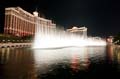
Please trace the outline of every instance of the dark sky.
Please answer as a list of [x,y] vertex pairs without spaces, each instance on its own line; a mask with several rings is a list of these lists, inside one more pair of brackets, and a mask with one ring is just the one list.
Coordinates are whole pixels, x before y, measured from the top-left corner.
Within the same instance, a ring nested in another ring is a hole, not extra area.
[[54,20],[54,22],[60,25],[65,27],[66,28],[71,28],[73,26],[81,26],[85,25],[88,29],[88,34],[94,36],[94,35],[101,36],[105,36],[114,35],[120,32],[120,4],[119,0],[118,1],[114,0],[0,0],[0,7],[1,9],[5,7],[19,6],[31,13],[37,8],[40,13],[45,15],[46,18],[50,18],[50,19]]

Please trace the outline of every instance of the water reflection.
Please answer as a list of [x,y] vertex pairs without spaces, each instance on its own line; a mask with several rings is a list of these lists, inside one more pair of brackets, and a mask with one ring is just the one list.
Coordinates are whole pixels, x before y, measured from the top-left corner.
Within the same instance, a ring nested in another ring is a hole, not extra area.
[[[115,48],[112,46],[108,46],[106,51],[106,47],[104,46],[99,46],[97,47],[80,47],[82,48],[76,47],[67,48],[57,49],[37,50],[32,50],[28,48],[4,48],[0,49],[0,79],[70,79],[70,78],[74,79],[78,79],[78,77],[85,79],[90,77],[90,79],[94,79],[98,78],[94,75],[98,74],[100,75],[103,73],[99,74],[99,72],[105,72],[104,70],[110,66],[112,65],[110,64],[106,66],[106,56],[109,61],[110,62],[114,62],[115,60],[120,63],[120,48]],[[115,51],[116,53],[112,52]],[[109,70],[110,72],[110,69]]]
[[0,75],[0,79],[36,79],[36,74],[34,66],[33,53],[31,53],[31,51],[27,49],[18,49],[10,48],[12,49],[8,48],[4,48],[0,49],[0,70],[2,70],[1,74]]
[[112,63],[114,60],[114,53],[115,47],[112,45],[108,45],[107,47],[107,51],[108,63]]
[[[34,53],[35,63],[38,68],[37,69],[44,69],[46,70],[42,70],[41,71],[45,71],[49,70],[49,69],[45,67],[50,67],[50,65],[56,64],[56,65],[60,63],[69,64],[73,70],[75,70],[80,68],[80,66],[85,66],[86,63],[87,65],[88,59],[88,55],[87,51],[86,53],[87,49],[86,47],[81,47],[83,48],[67,48],[63,49],[49,50],[35,50]],[[39,71],[41,70],[39,70],[37,70]]]
[[89,60],[92,60],[92,62],[96,62],[97,63],[99,61],[104,60],[106,49],[106,48],[102,46],[103,47],[86,47],[76,48],[78,47],[60,49],[52,50],[34,50],[34,54],[35,62],[37,69],[41,69],[37,71],[40,73],[45,73],[49,71],[47,70],[49,70],[53,71],[49,68],[52,68],[49,66],[54,65],[58,65],[60,63],[67,64],[67,66],[71,68],[72,71],[78,72],[80,70],[84,70],[88,69],[89,66],[91,61]]
[[120,47],[118,46],[116,46],[114,50],[114,55],[113,55],[116,61],[120,64]]
[[114,51],[113,57],[114,59],[114,63],[116,63],[118,71],[120,72],[120,46],[115,46]]

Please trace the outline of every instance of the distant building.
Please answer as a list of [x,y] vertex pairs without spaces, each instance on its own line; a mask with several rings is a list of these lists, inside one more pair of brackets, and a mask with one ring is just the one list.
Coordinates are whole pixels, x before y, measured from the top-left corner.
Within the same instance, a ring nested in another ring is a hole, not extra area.
[[52,21],[44,18],[39,17],[37,12],[36,11],[32,14],[26,11],[19,7],[11,7],[9,8],[5,8],[5,17],[4,32],[6,34],[8,34],[21,37],[26,36],[30,36],[35,34],[36,30],[37,29],[39,28],[43,30],[44,32],[47,28],[48,31],[50,28],[56,28],[56,24],[52,23]]
[[71,29],[67,29],[67,33],[68,32],[79,35],[82,37],[86,38],[87,36],[87,28],[86,27],[82,27],[78,28],[79,27],[74,27]]
[[[113,38],[114,40],[113,36],[109,36],[106,41],[108,42],[106,43],[113,43]],[[119,40],[117,41],[116,42],[116,43],[120,41]]]

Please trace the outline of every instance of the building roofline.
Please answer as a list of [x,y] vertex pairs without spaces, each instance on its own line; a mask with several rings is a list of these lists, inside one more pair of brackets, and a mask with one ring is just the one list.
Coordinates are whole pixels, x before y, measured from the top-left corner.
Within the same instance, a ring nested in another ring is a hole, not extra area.
[[[33,17],[35,16],[30,13],[26,11],[20,7],[7,7],[9,8],[5,8],[5,10],[13,10],[17,12],[18,14],[19,12],[19,10],[26,14],[27,14],[32,17]],[[17,11],[17,9],[18,9],[18,10]]]
[[[24,13],[32,17],[36,17],[36,16],[33,15],[34,15],[24,10],[24,9],[21,8],[21,7],[8,7],[8,8],[5,8],[5,10],[14,10],[16,12],[19,13],[19,11],[23,12]],[[47,19],[40,17],[39,16],[37,17],[39,20],[47,21],[47,22],[51,22],[53,25],[54,23],[52,23],[52,20]],[[55,24],[55,25],[57,25]]]

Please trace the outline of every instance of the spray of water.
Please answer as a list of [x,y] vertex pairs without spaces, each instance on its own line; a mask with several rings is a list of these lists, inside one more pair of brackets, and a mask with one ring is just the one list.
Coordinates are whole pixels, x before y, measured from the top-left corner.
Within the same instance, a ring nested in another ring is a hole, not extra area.
[[64,32],[66,31],[59,30],[52,28],[54,29],[46,28],[37,28],[37,31],[36,32],[34,41],[33,46],[34,50],[36,48],[54,48],[69,47],[74,47],[89,46],[102,46],[106,45],[106,42],[104,40],[100,39],[86,38],[83,36],[70,33]]

